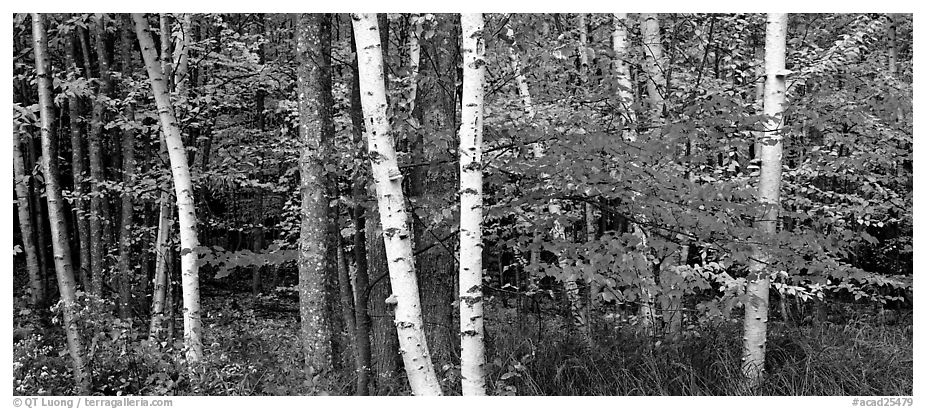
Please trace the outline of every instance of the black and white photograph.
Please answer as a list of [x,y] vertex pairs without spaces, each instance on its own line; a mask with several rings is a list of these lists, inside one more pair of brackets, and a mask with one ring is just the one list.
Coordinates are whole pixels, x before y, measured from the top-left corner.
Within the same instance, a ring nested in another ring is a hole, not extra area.
[[145,13],[29,12],[27,3],[12,15],[12,107],[10,216],[12,268],[6,278],[11,325],[12,407],[210,407],[220,397],[259,397],[272,406],[306,408],[335,396],[430,396],[607,397],[619,406],[628,397],[713,397],[831,397],[833,408],[914,406],[913,245],[913,14],[865,12],[801,13],[669,12],[650,13],[556,12],[427,12],[427,3],[395,10],[372,4],[335,13],[259,12],[175,12],[151,2]]

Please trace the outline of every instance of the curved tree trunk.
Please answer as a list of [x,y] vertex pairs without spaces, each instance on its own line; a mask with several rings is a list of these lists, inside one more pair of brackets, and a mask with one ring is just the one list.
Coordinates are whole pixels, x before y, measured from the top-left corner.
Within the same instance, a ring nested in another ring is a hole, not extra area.
[[[780,128],[784,125],[785,83],[786,77],[785,64],[787,25],[788,14],[775,14],[771,13],[767,16],[765,57],[766,79],[764,98],[764,113],[769,119],[765,125],[766,133],[761,139],[761,162],[758,191],[760,212],[757,216],[756,226],[763,235],[774,235],[777,230],[781,176],[781,164],[783,137]],[[757,387],[760,383],[764,372],[769,296],[768,256],[761,248],[753,257],[750,267],[750,276],[757,277],[747,281],[746,293],[748,298],[745,307],[743,357],[742,370],[748,387]]]
[[464,396],[485,396],[485,357],[482,292],[483,267],[482,262],[483,181],[482,172],[483,108],[485,74],[485,41],[483,37],[484,24],[482,14],[461,14],[463,45],[463,83],[462,118],[460,133],[460,259],[459,285],[462,392]]
[[75,316],[76,303],[75,284],[66,220],[66,213],[60,188],[57,161],[48,159],[57,157],[53,132],[54,110],[52,83],[49,59],[47,50],[48,42],[44,25],[44,15],[32,13],[33,45],[35,55],[41,122],[41,127],[43,166],[46,183],[46,199],[48,207],[52,239],[52,245],[61,300],[63,304],[63,320],[69,352],[73,362],[73,373],[77,394],[86,395],[90,394],[91,380],[84,354],[82,341]]
[[[369,230],[366,238],[369,276],[372,280],[367,291],[372,323],[373,358],[375,370],[374,387],[379,395],[390,393],[390,380],[395,379],[401,366],[397,332],[394,324],[395,318],[393,306],[385,302],[391,293],[391,285],[379,209],[375,203],[368,209],[366,226]],[[384,88],[388,90],[389,80],[387,73],[389,52],[389,21],[387,13],[378,13],[379,34],[383,60]],[[376,198],[375,186],[366,183],[366,198]],[[363,157],[367,157],[367,149],[364,148]]]
[[198,265],[196,250],[199,245],[191,175],[179,127],[176,120],[162,69],[157,60],[157,56],[147,19],[143,14],[132,14],[137,35],[157,107],[161,124],[169,154],[178,212],[181,248],[181,276],[184,312],[184,337],[188,360],[196,362],[202,359],[202,344]]
[[361,98],[367,129],[367,139],[378,203],[393,294],[389,297],[395,306],[395,323],[398,335],[400,348],[409,382],[415,395],[441,395],[441,390],[434,371],[424,334],[415,268],[404,196],[401,186],[401,178],[386,111],[385,85],[383,77],[383,58],[378,25],[374,14],[351,14],[356,37],[361,85]]

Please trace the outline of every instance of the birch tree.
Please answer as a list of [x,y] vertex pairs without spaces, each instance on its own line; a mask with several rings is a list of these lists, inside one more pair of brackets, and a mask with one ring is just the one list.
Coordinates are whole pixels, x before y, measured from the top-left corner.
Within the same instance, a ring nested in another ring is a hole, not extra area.
[[202,341],[198,266],[196,249],[199,245],[191,175],[179,127],[175,115],[162,68],[158,62],[157,54],[147,19],[144,14],[132,13],[138,39],[157,107],[161,126],[169,156],[174,186],[179,224],[181,251],[181,280],[183,303],[184,340],[187,351],[187,359],[195,362],[201,360],[203,352]]
[[483,109],[485,74],[485,42],[483,36],[484,22],[481,14],[461,14],[463,66],[463,90],[459,153],[460,157],[460,255],[459,288],[462,392],[464,396],[485,396],[485,359],[482,292],[482,252],[483,190],[482,163]]
[[362,105],[365,119],[368,149],[376,192],[392,290],[389,301],[395,305],[395,321],[401,353],[411,388],[414,395],[441,395],[441,390],[430,357],[423,328],[418,288],[404,196],[401,185],[402,177],[398,167],[394,145],[386,112],[387,107],[383,74],[383,58],[378,25],[375,14],[351,14],[357,50]]
[[[665,123],[664,94],[667,86],[665,72],[666,68],[660,31],[659,15],[644,13],[640,15],[643,41],[643,51],[645,58],[644,68],[646,73],[647,99],[649,114],[649,120],[653,127],[652,135],[657,135],[662,131],[658,128]],[[686,264],[689,247],[683,244],[672,250],[670,255],[659,264],[658,269],[661,278],[660,282],[664,288],[661,296],[662,318],[666,326],[665,333],[670,337],[675,337],[681,329],[682,317],[681,309],[682,305],[680,296],[674,294],[671,283],[676,282],[678,278],[669,276],[678,276],[680,267]]]
[[640,16],[642,21],[641,28],[643,39],[643,47],[645,58],[645,62],[644,67],[648,77],[646,81],[648,98],[652,117],[651,120],[657,123],[661,123],[664,105],[664,101],[663,88],[665,84],[665,63],[663,59],[663,50],[660,33],[659,19],[657,14],[645,13]]
[[76,319],[77,302],[75,292],[75,283],[70,246],[68,242],[68,233],[64,203],[59,182],[58,161],[51,158],[57,158],[56,146],[53,127],[55,111],[48,51],[48,41],[44,24],[44,15],[32,12],[33,45],[35,60],[41,122],[41,135],[42,165],[45,177],[46,199],[48,209],[54,260],[62,307],[63,322],[69,354],[73,362],[73,375],[77,393],[85,395],[90,394],[91,378],[85,357],[83,344]]
[[[756,219],[756,228],[764,235],[776,234],[779,205],[783,136],[781,129],[784,124],[785,84],[787,73],[785,66],[787,25],[788,14],[775,14],[771,13],[767,17],[766,28],[765,67],[764,114],[768,119],[765,125],[765,133],[761,138],[761,160],[758,190],[759,213]],[[747,299],[745,307],[742,370],[748,387],[756,387],[760,384],[764,371],[769,295],[769,272],[767,266],[770,260],[763,250],[759,248],[753,256],[750,266],[750,277],[746,286]]]
[[635,115],[632,106],[634,102],[633,91],[629,67],[624,60],[628,51],[627,14],[625,13],[614,13],[613,18],[612,45],[614,56],[612,63],[612,67],[613,71],[616,76],[618,104],[622,107],[621,114],[623,129],[623,138],[630,140],[635,140],[636,136],[632,126],[636,121]]
[[[635,129],[636,123],[636,115],[633,109],[633,105],[635,101],[629,68],[625,60],[628,50],[628,19],[626,13],[614,13],[613,18],[612,45],[614,56],[612,67],[618,87],[617,92],[617,98],[621,107],[621,116],[623,128],[623,138],[630,141],[635,141],[637,137]],[[653,278],[651,272],[644,272],[641,288],[641,297],[639,314],[641,326],[648,329],[653,326],[654,312],[652,296],[648,288]],[[632,234],[640,239],[642,249],[647,247],[647,239],[646,234],[640,226],[634,223],[631,226]]]
[[300,122],[299,129],[302,151],[300,159],[300,174],[302,202],[301,207],[301,223],[299,243],[299,291],[302,338],[306,368],[310,377],[323,372],[332,362],[331,330],[327,313],[326,272],[328,201],[325,196],[325,160],[322,149],[322,101],[320,56],[321,52],[320,29],[321,18],[319,14],[312,15],[302,14],[298,17],[296,44],[299,65],[297,71],[297,86]]
[[[152,289],[151,317],[149,329],[149,337],[156,339],[160,337],[166,310],[172,310],[173,306],[172,300],[167,296],[168,290],[172,284],[170,279],[169,270],[170,252],[169,243],[174,219],[169,186],[162,186],[162,192],[159,200],[158,223],[154,246],[155,256],[155,270]],[[170,92],[174,87],[170,35],[160,35],[161,49],[160,61],[165,81],[165,86]],[[159,28],[161,33],[171,33],[170,20],[166,13],[160,13],[159,18]],[[159,139],[159,154],[163,163],[169,163],[169,158],[163,132]]]
[[30,199],[30,187],[32,183],[32,176],[26,174],[21,143],[21,129],[17,127],[14,131],[13,138],[13,158],[14,186],[17,202],[17,212],[23,243],[23,251],[26,257],[26,266],[29,278],[30,296],[30,302],[34,308],[41,308],[45,303],[45,291],[42,277],[39,270],[38,251],[35,239],[34,227],[32,221],[32,207]]

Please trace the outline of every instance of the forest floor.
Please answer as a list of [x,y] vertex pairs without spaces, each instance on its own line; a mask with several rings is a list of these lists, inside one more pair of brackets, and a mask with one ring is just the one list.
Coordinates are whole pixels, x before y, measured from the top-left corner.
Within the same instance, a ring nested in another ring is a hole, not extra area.
[[[590,344],[575,336],[555,316],[532,314],[490,304],[487,311],[488,388],[495,395],[751,395],[912,395],[912,314],[904,313],[887,325],[860,306],[846,305],[826,321],[809,324],[770,322],[766,380],[760,390],[741,390],[738,381],[742,324],[732,320],[721,324],[689,326],[680,340],[658,342],[631,327],[597,323]],[[92,354],[95,394],[175,395],[301,395],[309,393],[298,343],[299,320],[295,292],[286,290],[260,295],[203,289],[205,363],[191,368],[180,357],[180,342],[155,344],[144,341],[144,332],[137,328],[95,337]],[[16,302],[14,327],[32,329],[21,333],[14,343],[14,393],[20,395],[70,395],[71,383],[61,330],[41,330],[40,319]],[[350,376],[333,379],[329,394],[352,394],[354,378]],[[394,379],[388,389],[397,394],[408,394],[405,379]],[[93,328],[127,328],[107,315]],[[454,368],[442,372],[446,385],[456,385]],[[459,394],[458,388],[444,393]]]

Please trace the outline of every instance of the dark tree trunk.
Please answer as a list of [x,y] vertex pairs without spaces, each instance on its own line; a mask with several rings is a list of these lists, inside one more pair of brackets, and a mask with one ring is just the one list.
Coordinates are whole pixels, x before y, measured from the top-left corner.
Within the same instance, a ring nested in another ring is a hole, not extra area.
[[17,210],[23,243],[23,249],[26,259],[26,265],[29,278],[30,300],[34,309],[43,308],[46,302],[44,281],[39,269],[38,251],[35,239],[34,227],[32,221],[32,207],[30,201],[30,189],[32,182],[32,176],[26,174],[20,139],[20,130],[17,128],[13,145],[14,185],[18,206]]
[[[90,271],[91,271],[89,217],[90,204],[86,197],[87,187],[85,182],[84,153],[84,124],[82,116],[83,110],[83,104],[80,97],[70,97],[68,101],[68,112],[71,138],[72,162],[72,170],[74,191],[78,197],[75,208],[76,212],[76,226],[78,235],[79,261],[78,277],[81,286],[85,291],[90,289]],[[72,70],[79,74],[75,51],[75,37],[72,33],[68,38],[68,43],[66,47],[68,62]]]
[[104,180],[102,143],[105,111],[105,104],[104,99],[109,96],[111,88],[111,80],[109,74],[109,65],[105,55],[106,51],[105,46],[102,16],[98,15],[93,20],[91,27],[92,36],[95,40],[100,76],[99,88],[94,101],[89,139],[89,145],[91,188],[90,253],[92,281],[91,292],[102,296],[105,249],[104,244],[104,224],[107,223],[108,208],[101,184]]
[[[125,319],[131,318],[132,278],[134,270],[133,264],[130,259],[133,239],[132,227],[134,212],[133,194],[129,189],[135,184],[135,136],[131,126],[122,130],[123,185],[127,190],[122,194],[118,264],[119,278],[119,310],[120,318]],[[128,77],[132,75],[131,47],[133,39],[132,35],[133,25],[126,14],[125,19],[128,23],[121,28],[122,33],[120,53],[123,66],[123,74]],[[129,124],[134,124],[135,118],[133,103],[129,101],[124,108],[124,120]],[[128,86],[124,86],[123,98],[129,99]]]
[[332,355],[329,296],[326,256],[328,240],[327,233],[328,202],[325,196],[325,158],[323,154],[323,107],[325,98],[320,84],[325,76],[321,56],[323,47],[320,34],[323,17],[317,14],[309,15],[298,16],[297,27],[297,57],[299,64],[297,79],[300,127],[300,140],[303,148],[300,159],[301,207],[302,218],[299,242],[299,291],[302,339],[306,369],[310,377],[321,373],[331,367]]
[[[368,302],[369,278],[366,245],[364,203],[366,199],[366,168],[358,165],[354,171],[352,183],[352,197],[355,203],[351,213],[355,229],[353,241],[353,254],[356,265],[354,290],[355,294],[356,324],[355,343],[357,347],[358,365],[361,369],[358,373],[356,395],[363,396],[370,395],[370,374],[372,367],[371,344],[371,321]],[[351,107],[350,114],[354,147],[359,158],[364,158],[363,117],[360,100],[359,76],[356,57],[352,64],[352,76]],[[352,51],[355,51],[355,41],[352,34],[351,43]],[[364,164],[369,162],[363,159]]]
[[334,99],[332,93],[331,49],[331,33],[332,27],[331,14],[320,14],[319,39],[320,43],[319,74],[319,113],[321,129],[321,146],[322,156],[326,164],[324,172],[325,198],[327,212],[326,237],[327,242],[325,260],[326,264],[325,279],[325,286],[329,320],[332,329],[331,338],[333,369],[337,371],[343,368],[342,364],[350,359],[349,345],[346,341],[345,324],[342,313],[342,308],[349,308],[340,303],[338,260],[339,237],[338,220],[339,211],[338,200],[337,176],[335,172],[335,152],[333,146],[335,135],[333,112]]

